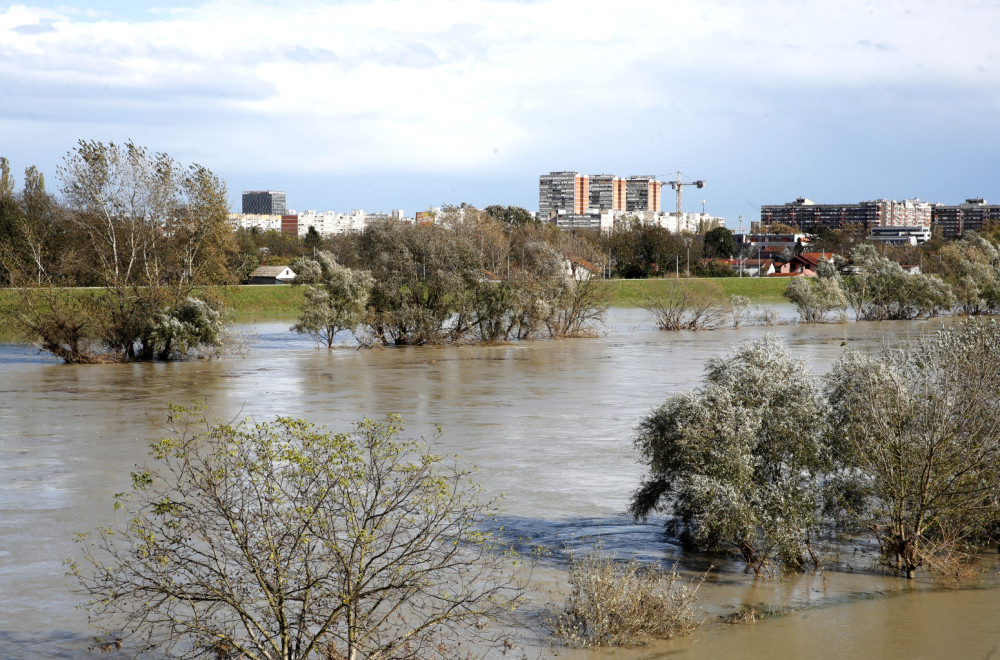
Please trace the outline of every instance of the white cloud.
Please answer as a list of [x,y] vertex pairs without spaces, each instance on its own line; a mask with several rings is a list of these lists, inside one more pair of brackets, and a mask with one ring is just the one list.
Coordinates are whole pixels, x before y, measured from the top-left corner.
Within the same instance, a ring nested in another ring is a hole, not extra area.
[[481,168],[514,167],[532,157],[562,164],[562,156],[602,149],[610,155],[659,150],[661,145],[706,144],[718,133],[732,133],[745,113],[766,118],[804,105],[828,103],[831,90],[906,111],[908,98],[941,87],[975,96],[981,106],[997,105],[1000,80],[992,31],[1000,13],[991,3],[867,0],[823,1],[623,0],[613,3],[584,0],[390,0],[285,3],[243,0],[214,0],[192,7],[153,9],[141,21],[68,7],[59,11],[26,5],[11,6],[0,18],[0,118],[22,122],[62,122],[76,130],[90,121],[101,138],[115,121],[164,140],[150,147],[169,151],[182,144],[218,155],[217,167],[238,171],[258,167],[263,154],[271,168],[341,173],[377,172],[391,166],[426,172],[469,172]]

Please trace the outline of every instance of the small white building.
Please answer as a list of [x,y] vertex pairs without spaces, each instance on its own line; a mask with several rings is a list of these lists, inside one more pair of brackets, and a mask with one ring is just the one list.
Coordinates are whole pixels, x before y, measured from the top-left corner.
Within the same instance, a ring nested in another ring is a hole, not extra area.
[[289,284],[296,276],[295,272],[287,266],[259,266],[251,275],[248,284]]
[[872,227],[867,240],[892,245],[917,245],[929,241],[931,237],[931,230],[929,226],[917,225],[909,226],[886,226]]

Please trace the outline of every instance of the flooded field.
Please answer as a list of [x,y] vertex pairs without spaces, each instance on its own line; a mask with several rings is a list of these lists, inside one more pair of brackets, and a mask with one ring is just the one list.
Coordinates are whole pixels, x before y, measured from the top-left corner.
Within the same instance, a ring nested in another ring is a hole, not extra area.
[[[708,567],[706,558],[684,554],[662,535],[660,520],[638,525],[625,515],[629,496],[643,471],[630,442],[631,427],[668,394],[697,385],[706,359],[768,332],[780,336],[793,351],[823,371],[848,346],[862,346],[933,331],[941,322],[757,327],[697,333],[657,332],[643,310],[612,310],[601,338],[480,348],[473,347],[327,351],[288,331],[288,320],[260,323],[244,328],[255,333],[247,358],[170,364],[62,366],[20,345],[0,346],[0,658],[84,658],[91,635],[83,612],[77,611],[62,561],[74,554],[73,534],[109,521],[113,493],[126,489],[130,469],[144,461],[147,441],[159,435],[166,403],[206,402],[212,417],[269,419],[278,414],[306,418],[340,431],[362,417],[401,413],[410,434],[432,436],[436,424],[444,430],[435,448],[439,453],[457,453],[480,468],[480,480],[491,494],[504,494],[502,519],[512,534],[527,536],[555,551],[538,570],[540,589],[554,592],[563,586],[563,548],[599,535],[610,552],[673,564],[694,575]],[[639,651],[615,652],[621,658],[688,657],[995,657],[1000,643],[1000,589],[995,588],[997,565],[988,557],[981,588],[962,588],[924,576],[911,582],[872,574],[867,556],[844,549],[837,565],[821,573],[756,582],[731,562],[718,563],[699,592],[707,624],[693,636]],[[719,617],[742,604],[791,611],[744,627],[720,623]],[[528,640],[533,655],[552,653],[538,637]],[[599,658],[606,653],[558,651],[560,657]]]

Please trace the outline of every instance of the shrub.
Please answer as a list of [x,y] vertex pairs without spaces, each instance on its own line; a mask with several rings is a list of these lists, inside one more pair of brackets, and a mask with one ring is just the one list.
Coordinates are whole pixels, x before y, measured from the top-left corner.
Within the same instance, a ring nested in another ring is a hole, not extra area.
[[638,646],[656,639],[666,639],[693,631],[700,622],[696,618],[696,594],[701,581],[685,582],[676,571],[643,564],[635,560],[619,562],[598,548],[571,557],[569,568],[570,593],[561,605],[550,607],[543,618],[553,634],[568,646],[584,647],[605,646]]

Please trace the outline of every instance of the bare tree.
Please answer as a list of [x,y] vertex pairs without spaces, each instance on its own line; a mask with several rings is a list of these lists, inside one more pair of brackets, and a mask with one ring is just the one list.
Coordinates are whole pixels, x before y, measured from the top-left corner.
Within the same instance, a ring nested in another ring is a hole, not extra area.
[[132,489],[115,497],[116,521],[109,527],[81,537],[83,560],[70,563],[94,620],[125,647],[136,651],[169,649],[176,657],[230,657],[291,660],[302,658],[455,658],[505,643],[504,633],[494,624],[508,616],[521,598],[523,586],[514,576],[511,557],[489,528],[492,503],[483,501],[468,472],[429,453],[423,441],[400,441],[401,420],[358,422],[351,433],[333,434],[299,419],[279,418],[274,422],[211,426],[181,408],[170,408],[170,436],[151,445],[156,467],[144,467],[132,475]]

